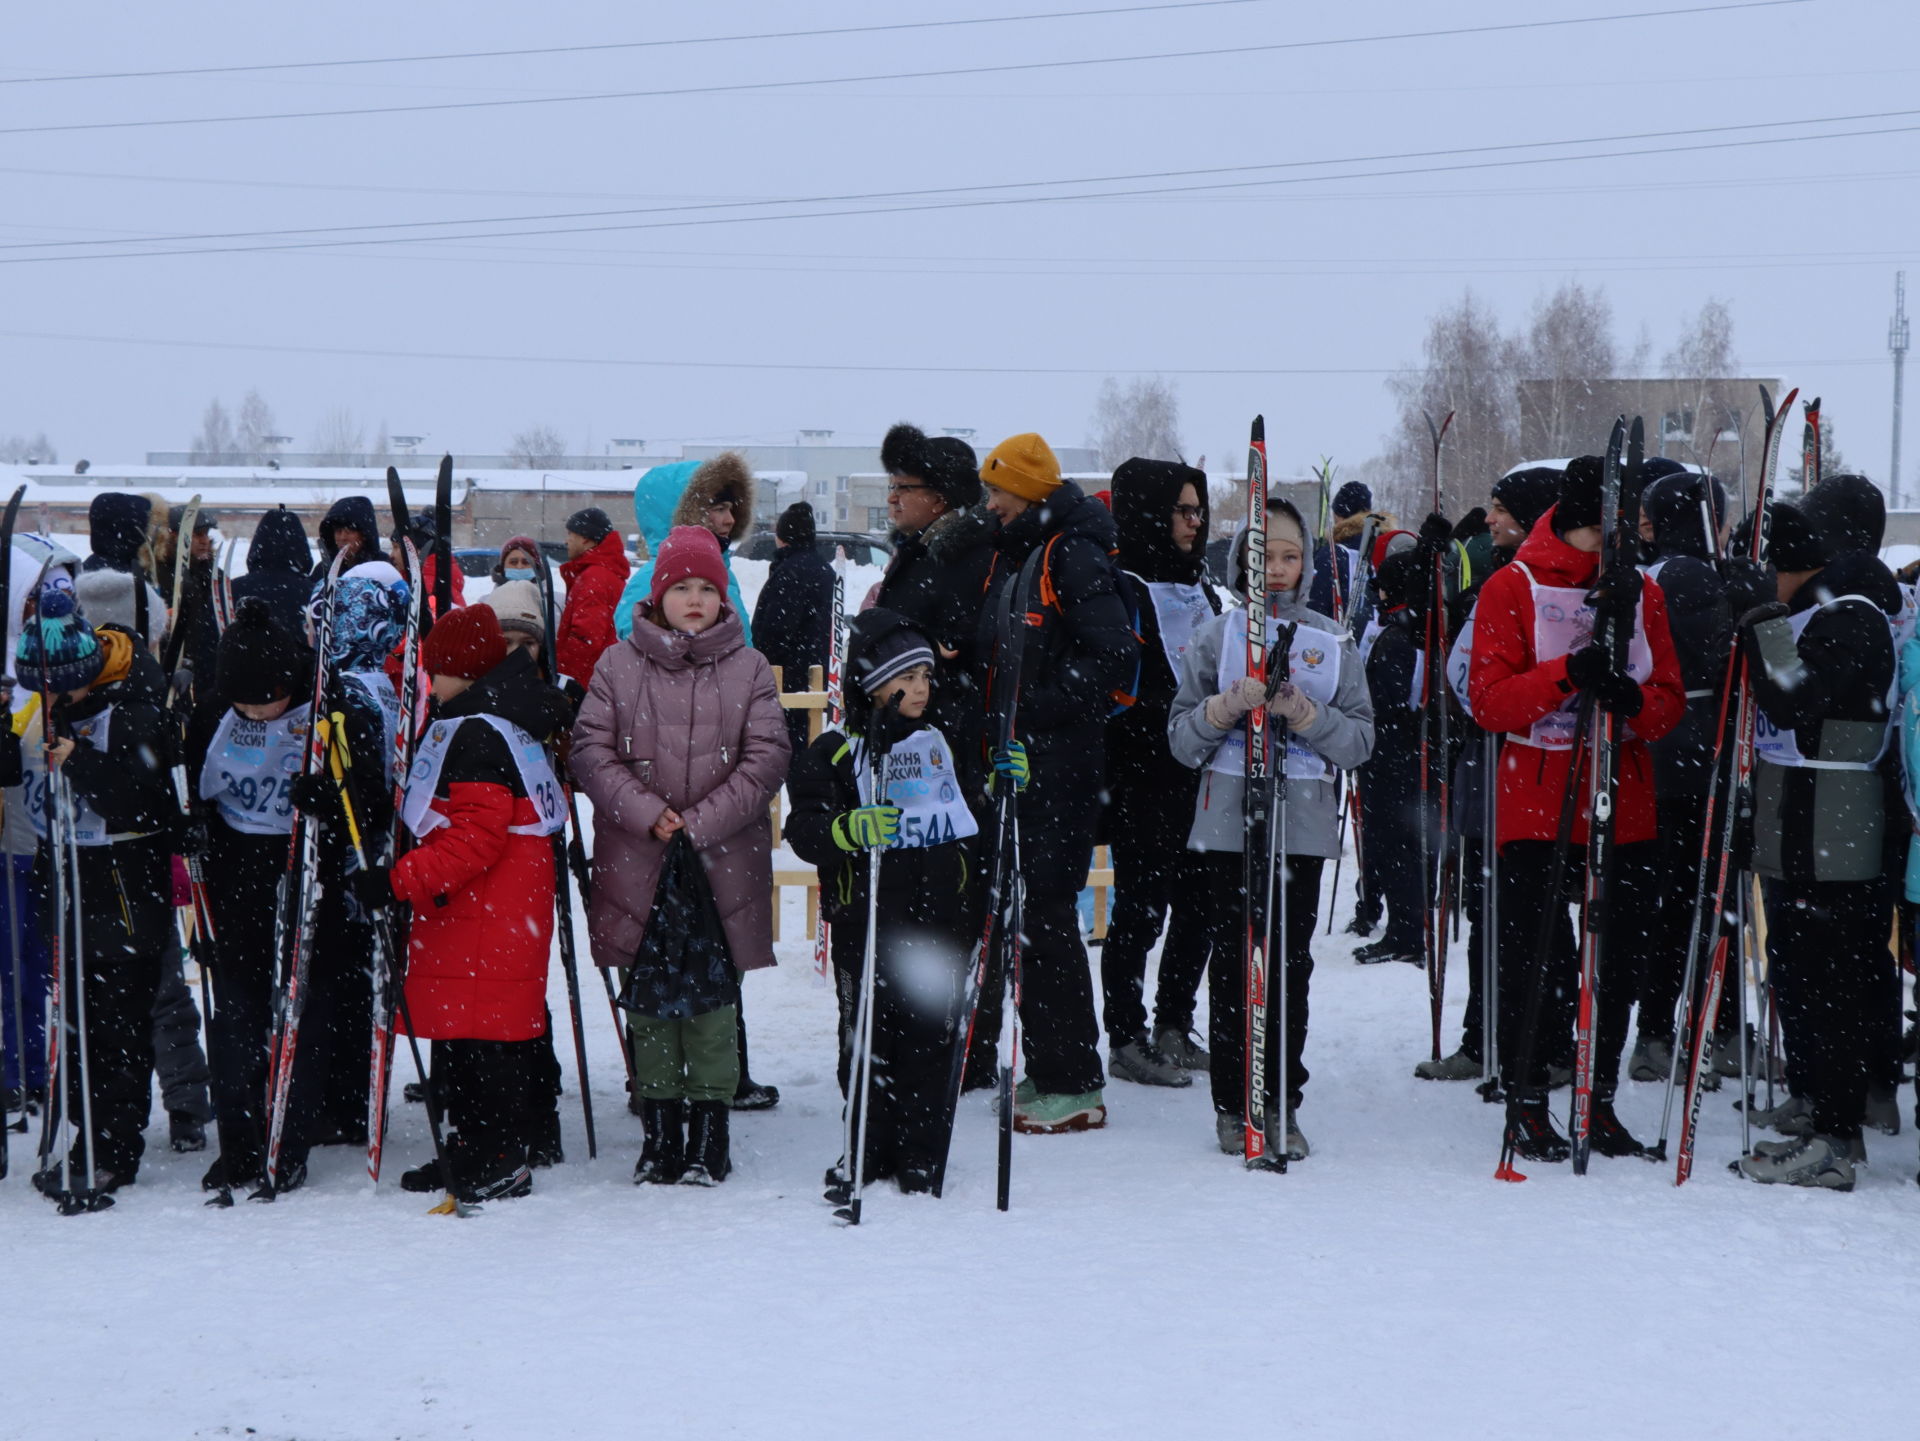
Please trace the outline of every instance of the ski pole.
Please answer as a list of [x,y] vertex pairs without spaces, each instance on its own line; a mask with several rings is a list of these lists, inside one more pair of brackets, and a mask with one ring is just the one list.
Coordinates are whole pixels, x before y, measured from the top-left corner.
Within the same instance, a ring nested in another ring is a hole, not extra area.
[[[1507,1093],[1507,1115],[1496,1179],[1518,1182],[1528,1179],[1514,1167],[1516,1148],[1514,1136],[1515,1111],[1533,1091],[1536,1046],[1556,923],[1565,919],[1565,872],[1585,766],[1583,748],[1576,746],[1569,754],[1568,778],[1557,826],[1546,897],[1536,935],[1536,949],[1513,1071],[1514,1080]],[[1594,708],[1593,691],[1581,691],[1573,735],[1585,735]]]
[[1483,1087],[1497,1088],[1498,1068],[1498,930],[1499,926],[1497,808],[1499,753],[1499,735],[1487,731],[1483,737],[1483,763],[1484,769],[1481,866],[1482,886],[1481,1006]]
[[[884,844],[874,844],[868,851],[867,930],[864,943],[863,968],[855,1025],[855,1038],[846,1109],[846,1142],[852,1185],[848,1206],[837,1214],[851,1225],[859,1225],[866,1174],[865,1156],[873,1085],[872,1037],[878,961],[878,901]],[[899,701],[894,697],[873,714],[869,727],[866,761],[869,769],[869,791],[874,807],[887,805],[885,763],[893,716]]]
[[[350,777],[351,755],[344,714],[335,711],[329,718],[316,718],[315,725],[326,727],[320,741],[328,753],[327,768],[334,781],[340,801],[351,850],[362,872],[368,869],[367,856],[351,790]],[[395,998],[406,1029],[418,1076],[427,1097],[429,1120],[446,1194],[444,1201],[428,1214],[456,1214],[465,1217],[473,1212],[457,1195],[453,1173],[446,1154],[434,1091],[427,1081],[405,995],[404,983],[396,986]],[[395,942],[386,920],[387,910],[383,906],[376,915],[373,930],[377,949],[389,959]]]

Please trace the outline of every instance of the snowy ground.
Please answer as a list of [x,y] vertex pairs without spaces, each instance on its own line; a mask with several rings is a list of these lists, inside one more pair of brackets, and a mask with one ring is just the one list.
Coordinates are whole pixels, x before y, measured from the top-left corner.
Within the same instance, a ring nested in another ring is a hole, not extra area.
[[[357,1152],[316,1152],[310,1185],[274,1205],[205,1210],[196,1183],[209,1158],[168,1154],[161,1124],[139,1183],[107,1214],[63,1220],[16,1175],[0,1188],[0,1272],[14,1301],[0,1325],[0,1436],[345,1438],[970,1436],[1689,1437],[1709,1435],[1911,1436],[1917,1397],[1909,1338],[1920,1277],[1913,1135],[1871,1141],[1875,1162],[1852,1197],[1757,1188],[1726,1173],[1739,1133],[1726,1097],[1708,1098],[1696,1179],[1677,1192],[1666,1169],[1598,1158],[1586,1179],[1544,1166],[1522,1187],[1493,1182],[1499,1117],[1465,1086],[1414,1082],[1427,1028],[1424,979],[1408,966],[1354,967],[1346,937],[1317,941],[1311,1090],[1302,1118],[1315,1154],[1284,1176],[1252,1175],[1214,1149],[1207,1093],[1111,1085],[1105,1133],[1016,1140],[1013,1211],[995,1213],[992,1117],[969,1096],[943,1202],[875,1190],[857,1231],[835,1224],[817,1186],[839,1146],[829,991],[814,979],[808,942],[783,945],[782,966],[747,983],[756,1075],[783,1089],[778,1110],[735,1119],[735,1177],[715,1191],[633,1187],[639,1123],[626,1113],[613,1030],[596,983],[586,1008],[601,1156],[587,1163],[576,1095],[565,1099],[569,1164],[539,1175],[535,1196],[466,1221],[432,1216],[392,1178],[429,1148],[420,1107],[396,1106],[388,1183],[371,1190]],[[1630,1086],[1621,1110],[1643,1137],[1657,1129],[1659,1088]],[[1456,952],[1448,1036],[1456,1035],[1465,971]]]

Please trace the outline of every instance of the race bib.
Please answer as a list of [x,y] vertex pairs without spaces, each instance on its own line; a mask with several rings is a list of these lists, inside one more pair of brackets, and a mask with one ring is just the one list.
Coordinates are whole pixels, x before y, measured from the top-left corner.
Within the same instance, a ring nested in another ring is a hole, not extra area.
[[311,704],[291,707],[274,721],[252,721],[229,707],[215,732],[200,776],[199,797],[214,802],[222,819],[233,829],[250,835],[290,834],[295,820],[290,788],[302,769],[309,740]]
[[450,821],[433,808],[438,782],[451,743],[460,726],[472,720],[486,723],[507,741],[524,788],[540,819],[530,825],[509,827],[510,834],[551,835],[563,830],[568,820],[565,794],[540,741],[498,715],[482,714],[437,722],[428,729],[415,752],[402,804],[402,819],[417,838],[423,839]]
[[[924,727],[889,750],[882,763],[885,802],[902,810],[899,832],[886,849],[923,848],[969,838],[978,832],[977,822],[962,796],[950,746],[936,728]],[[862,805],[873,803],[871,770],[863,741],[854,740],[850,747]]]
[[[1337,694],[1342,657],[1340,636],[1297,624],[1289,653],[1289,676],[1295,686],[1321,707],[1330,704]],[[1242,609],[1228,613],[1223,631],[1216,688],[1224,693],[1246,674],[1246,611]],[[1331,771],[1327,761],[1302,740],[1289,732],[1285,771],[1290,780],[1325,780]],[[1211,760],[1209,768],[1228,774],[1245,775],[1246,739],[1244,728],[1237,727],[1226,735]]]

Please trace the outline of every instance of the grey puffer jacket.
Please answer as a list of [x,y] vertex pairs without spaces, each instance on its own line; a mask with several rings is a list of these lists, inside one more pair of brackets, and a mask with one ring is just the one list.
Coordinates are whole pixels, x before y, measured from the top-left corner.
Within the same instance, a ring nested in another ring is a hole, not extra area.
[[736,968],[749,970],[773,965],[770,801],[786,779],[791,749],[769,662],[744,644],[741,623],[729,607],[714,626],[697,635],[669,632],[645,620],[601,656],[572,732],[571,771],[593,802],[595,842],[590,930],[593,959],[600,966],[630,965],[645,928],[667,847],[650,830],[669,807],[680,814],[706,869]]
[[[1203,772],[1187,846],[1193,850],[1238,852],[1242,849],[1244,783],[1240,774],[1212,770],[1209,763],[1227,733],[1206,721],[1205,701],[1217,692],[1222,639],[1235,610],[1204,623],[1185,655],[1180,687],[1169,712],[1168,737],[1173,757]],[[1371,757],[1374,741],[1373,705],[1358,651],[1340,624],[1303,603],[1312,583],[1312,537],[1308,533],[1302,575],[1295,589],[1271,599],[1275,622],[1323,632],[1340,651],[1340,672],[1333,701],[1318,706],[1314,722],[1299,736],[1332,766],[1351,771]],[[1334,858],[1339,852],[1335,781],[1288,779],[1286,854]],[[1244,549],[1243,542],[1236,545],[1236,576]]]

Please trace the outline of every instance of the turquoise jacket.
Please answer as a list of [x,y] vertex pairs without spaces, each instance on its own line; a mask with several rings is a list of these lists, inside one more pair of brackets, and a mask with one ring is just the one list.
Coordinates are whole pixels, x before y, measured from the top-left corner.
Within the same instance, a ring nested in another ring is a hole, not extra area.
[[[1900,641],[1897,659],[1900,700],[1897,714],[1899,757],[1903,794],[1910,813],[1920,825],[1920,634],[1910,632]],[[1904,884],[1904,897],[1911,902],[1920,902],[1920,833],[1910,837]]]
[[[622,593],[615,612],[615,633],[624,640],[633,630],[635,606],[649,598],[654,559],[673,526],[675,513],[689,482],[702,461],[680,461],[654,467],[643,473],[634,487],[634,507],[637,526],[645,542],[647,557],[636,566]],[[741,622],[746,645],[752,646],[749,616],[731,565],[730,552],[723,546],[723,559],[728,575],[727,602]]]

